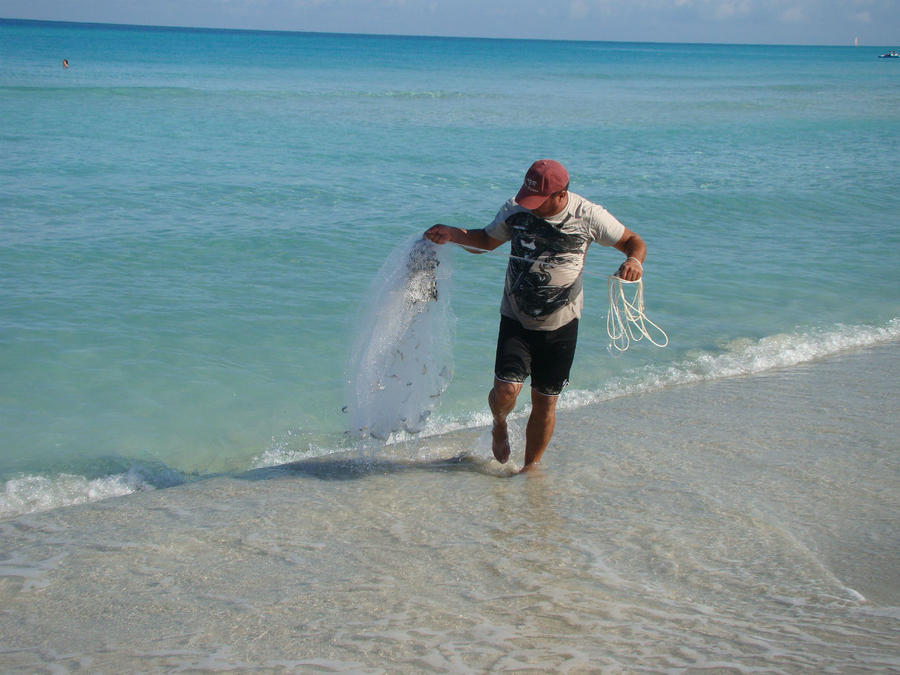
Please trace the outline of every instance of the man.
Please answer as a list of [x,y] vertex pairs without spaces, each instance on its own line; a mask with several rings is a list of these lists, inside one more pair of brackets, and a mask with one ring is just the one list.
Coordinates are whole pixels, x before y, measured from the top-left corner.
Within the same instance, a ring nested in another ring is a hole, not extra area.
[[501,306],[501,319],[496,352],[494,385],[487,398],[493,416],[492,449],[496,460],[505,464],[510,454],[506,418],[513,409],[526,377],[530,376],[532,409],[526,428],[524,472],[540,460],[553,434],[557,398],[567,383],[575,351],[578,323],[583,304],[582,275],[586,251],[592,242],[615,247],[627,256],[616,274],[631,282],[641,278],[646,249],[642,238],[624,226],[604,208],[570,192],[568,172],[558,161],[543,159],[532,164],[517,195],[505,203],[487,228],[469,230],[437,224],[427,230],[423,236],[439,244],[454,242],[475,253],[493,250],[510,240],[511,248]]

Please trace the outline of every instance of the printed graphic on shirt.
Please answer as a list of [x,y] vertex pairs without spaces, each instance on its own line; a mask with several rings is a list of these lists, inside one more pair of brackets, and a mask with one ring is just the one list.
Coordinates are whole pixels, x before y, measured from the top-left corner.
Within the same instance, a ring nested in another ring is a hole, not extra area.
[[576,298],[582,290],[580,272],[585,251],[589,242],[585,236],[577,233],[566,234],[563,230],[568,219],[559,226],[555,226],[527,211],[512,214],[508,220],[511,236],[511,251],[506,280],[506,292],[521,313],[537,320],[550,316]]

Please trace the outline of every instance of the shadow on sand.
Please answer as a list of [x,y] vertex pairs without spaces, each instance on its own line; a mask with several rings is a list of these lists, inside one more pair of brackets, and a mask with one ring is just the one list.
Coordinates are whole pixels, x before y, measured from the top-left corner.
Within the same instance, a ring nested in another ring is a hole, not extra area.
[[331,455],[307,459],[281,465],[256,469],[233,476],[238,479],[254,481],[269,480],[295,476],[302,476],[327,481],[341,481],[362,479],[374,475],[385,475],[403,473],[413,471],[437,471],[442,472],[463,471],[501,477],[515,475],[515,471],[508,465],[502,465],[463,452],[452,457],[418,461],[405,459],[377,458],[368,458],[353,454]]

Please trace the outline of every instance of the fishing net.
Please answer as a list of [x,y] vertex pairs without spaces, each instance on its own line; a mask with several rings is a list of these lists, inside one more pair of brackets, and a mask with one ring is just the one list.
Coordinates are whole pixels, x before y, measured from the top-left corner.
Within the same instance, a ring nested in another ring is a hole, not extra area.
[[401,244],[389,255],[370,288],[347,373],[348,395],[349,433],[359,439],[373,438],[385,441],[420,432],[452,379],[452,330],[454,319],[450,306],[450,263],[446,249],[420,237]]

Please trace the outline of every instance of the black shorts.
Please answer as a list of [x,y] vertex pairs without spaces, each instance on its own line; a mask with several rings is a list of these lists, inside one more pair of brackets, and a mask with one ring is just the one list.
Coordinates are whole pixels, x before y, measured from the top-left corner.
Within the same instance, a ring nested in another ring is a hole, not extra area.
[[578,326],[578,318],[565,325],[552,331],[527,330],[515,319],[501,315],[495,363],[495,376],[501,381],[521,383],[530,375],[532,388],[544,395],[558,396],[567,384],[576,346]]

